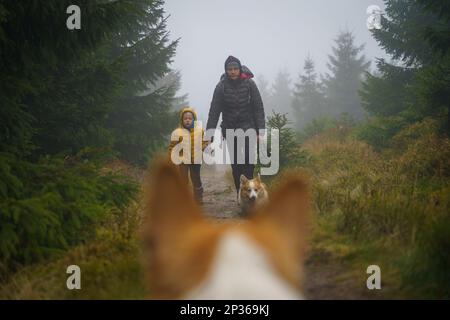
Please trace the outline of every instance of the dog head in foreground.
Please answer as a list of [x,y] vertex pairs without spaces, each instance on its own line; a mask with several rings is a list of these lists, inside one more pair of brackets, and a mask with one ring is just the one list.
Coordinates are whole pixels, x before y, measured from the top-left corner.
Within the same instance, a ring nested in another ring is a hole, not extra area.
[[145,195],[145,221],[143,231],[146,270],[151,298],[156,299],[301,299],[302,266],[310,217],[309,195],[306,180],[298,175],[290,175],[273,193],[269,202],[261,207],[248,219],[225,223],[218,223],[206,218],[192,196],[188,187],[179,175],[179,171],[171,164],[160,162],[152,167],[148,188]]

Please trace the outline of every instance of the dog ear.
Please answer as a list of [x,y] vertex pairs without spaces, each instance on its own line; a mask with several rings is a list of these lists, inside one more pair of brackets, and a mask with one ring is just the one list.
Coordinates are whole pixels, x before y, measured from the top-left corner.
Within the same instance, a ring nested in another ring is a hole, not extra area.
[[260,184],[261,181],[260,172],[259,174],[258,172],[256,179]]
[[160,230],[165,233],[169,228],[174,229],[190,223],[194,220],[202,217],[201,210],[190,191],[187,183],[182,177],[178,167],[170,162],[157,160],[151,168],[144,196],[145,198],[145,219],[148,219],[151,230]]
[[294,173],[286,175],[288,179],[270,195],[270,201],[262,208],[260,213],[255,215],[256,219],[259,216],[266,221],[279,227],[282,231],[289,239],[294,248],[300,252],[305,247],[306,239],[309,230],[311,211],[308,178]]
[[248,180],[243,174],[241,174],[240,179],[240,183],[241,185],[245,184]]
[[168,285],[172,279],[168,270],[172,269],[179,270],[180,260],[176,260],[180,251],[179,247],[183,248],[184,235],[192,230],[203,218],[201,210],[195,201],[185,180],[180,173],[179,168],[166,158],[155,161],[149,170],[143,195],[144,207],[143,224],[140,231],[142,250],[142,262],[144,267],[146,279],[150,290],[155,297],[162,294],[175,295],[172,286]]

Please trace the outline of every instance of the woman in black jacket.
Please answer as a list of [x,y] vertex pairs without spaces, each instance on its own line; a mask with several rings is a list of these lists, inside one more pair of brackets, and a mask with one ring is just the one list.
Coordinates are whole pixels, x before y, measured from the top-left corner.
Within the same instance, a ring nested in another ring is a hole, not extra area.
[[[249,129],[254,129],[257,133],[257,141],[261,140],[263,133],[259,131],[265,129],[265,116],[263,104],[260,94],[255,82],[251,79],[253,75],[247,70],[243,73],[243,67],[238,59],[230,55],[225,62],[225,74],[215,88],[210,108],[206,129],[215,129],[221,113],[222,115],[222,121],[221,125],[223,138],[226,138],[226,129],[241,129],[245,131]],[[247,136],[245,140],[245,147],[238,148],[236,136],[232,139],[227,139],[227,148],[233,150],[232,169],[235,186],[237,191],[239,191],[241,173],[249,179],[253,179],[253,174],[255,163],[255,159],[256,144],[251,142]],[[243,164],[236,163],[239,155],[246,158]]]

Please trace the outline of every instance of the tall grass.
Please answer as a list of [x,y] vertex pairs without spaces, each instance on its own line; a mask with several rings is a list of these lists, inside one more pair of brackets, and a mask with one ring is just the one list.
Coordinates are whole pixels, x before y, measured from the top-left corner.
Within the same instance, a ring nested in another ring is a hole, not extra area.
[[448,298],[450,294],[450,140],[438,134],[438,125],[435,120],[426,119],[402,130],[391,140],[392,147],[379,153],[366,143],[353,138],[351,130],[344,134],[338,134],[339,128],[332,128],[306,141],[304,146],[312,156],[310,170],[314,179],[314,194],[317,213],[322,216],[333,216],[336,222],[336,232],[348,235],[354,242],[377,242],[397,248],[400,256],[392,258],[399,261],[400,271],[404,287],[420,291],[423,297]]

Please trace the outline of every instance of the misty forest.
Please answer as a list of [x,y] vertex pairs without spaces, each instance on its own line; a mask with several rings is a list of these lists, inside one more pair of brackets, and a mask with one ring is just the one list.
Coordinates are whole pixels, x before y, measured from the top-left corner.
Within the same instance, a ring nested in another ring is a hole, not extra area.
[[[218,73],[200,99],[209,105],[200,105],[187,89],[189,72],[175,64],[179,48],[189,45],[189,38],[171,36],[171,12],[164,0],[114,1],[94,0],[0,1],[0,299],[143,299],[147,294],[141,265],[139,233],[143,177],[150,162],[161,153],[166,152],[172,130],[178,126],[180,109],[188,105],[198,109],[201,119],[206,119],[214,88],[223,72],[223,60],[234,51],[232,46],[216,58]],[[384,0],[380,28],[367,29],[366,25],[346,27],[346,17],[339,17],[331,39],[314,39],[329,48],[319,56],[312,48],[313,43],[302,42],[296,68],[286,68],[276,57],[266,62],[278,71],[272,75],[254,66],[250,58],[259,52],[250,52],[243,63],[252,70],[263,101],[267,128],[277,128],[280,133],[280,168],[277,175],[261,177],[271,190],[288,170],[301,170],[311,176],[314,211],[314,220],[306,269],[306,298],[371,299],[450,298],[450,2],[435,0]],[[211,211],[227,207],[226,200],[235,201],[231,187],[210,195],[207,165],[202,165],[205,181],[205,206]],[[67,265],[78,264],[82,270],[82,290],[66,290]],[[368,265],[379,265],[382,271],[382,290],[366,290]],[[66,8],[75,3],[81,8],[81,30],[68,30]],[[358,28],[366,30],[382,56],[367,56],[366,46],[356,35]],[[188,59],[196,60],[208,53],[208,42],[195,43],[198,55]],[[301,30],[290,30],[293,35],[311,31],[315,26]],[[196,68],[196,76],[201,78],[206,68]],[[247,24],[252,25],[252,12],[247,12],[248,18]],[[202,28],[211,28],[206,17]],[[255,27],[253,37],[262,37]],[[273,5],[282,8],[282,0]],[[233,183],[227,171],[229,186]]]

